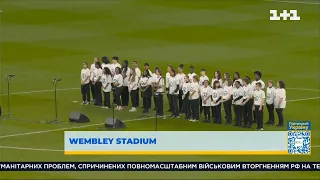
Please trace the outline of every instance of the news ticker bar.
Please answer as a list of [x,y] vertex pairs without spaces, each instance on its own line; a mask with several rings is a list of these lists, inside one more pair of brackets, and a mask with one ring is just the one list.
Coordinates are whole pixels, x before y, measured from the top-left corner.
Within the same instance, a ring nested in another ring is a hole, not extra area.
[[320,162],[0,162],[0,171],[320,171]]

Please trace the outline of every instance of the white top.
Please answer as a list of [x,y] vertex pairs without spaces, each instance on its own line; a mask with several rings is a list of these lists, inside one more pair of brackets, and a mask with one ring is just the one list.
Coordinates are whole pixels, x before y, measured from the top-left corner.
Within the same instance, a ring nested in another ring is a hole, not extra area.
[[199,85],[202,86],[203,86],[203,82],[206,80],[208,80],[209,82],[209,80],[208,76],[204,75],[206,76],[201,76],[199,79]]
[[261,85],[261,89],[264,89],[265,85],[265,84],[261,79],[257,81],[253,80],[255,81],[252,81],[251,86],[252,84],[252,90],[255,91],[256,89],[256,83],[260,82],[262,86]]
[[232,92],[233,87],[231,86],[224,86],[222,92],[222,99],[225,100],[229,100],[231,98]]
[[138,68],[135,68],[136,75],[139,79],[141,76],[141,70],[137,67]]
[[187,82],[183,83],[182,88],[183,95],[186,95],[190,90],[191,83],[190,82],[186,83]]
[[264,98],[265,100],[265,92],[262,90],[258,90],[260,91],[255,90],[254,92],[253,90],[254,104],[255,105],[256,105],[260,106],[263,100]]
[[211,83],[211,87],[215,86],[214,85],[214,81],[219,81],[221,87],[223,87],[223,82],[221,78],[219,80],[215,78],[216,79],[213,79]]
[[121,68],[121,65],[118,63],[114,64],[110,64],[110,68],[109,68],[111,72],[112,75],[115,75],[115,70],[117,67]]
[[182,84],[183,86],[185,74],[184,73],[180,74],[178,74],[180,73],[176,74],[176,78],[180,79],[179,80],[180,89],[182,89]]
[[84,84],[88,84],[90,81],[90,77],[91,73],[89,69],[87,67],[86,69],[82,69],[81,72],[81,79]]
[[251,98],[252,94],[253,95],[252,87],[249,83],[247,86],[244,86],[242,87],[244,92],[243,97],[243,99]]
[[123,86],[123,76],[120,74],[115,74],[113,78],[113,83],[117,83],[119,84],[115,87],[119,87]]
[[169,81],[170,77],[171,77],[169,72],[167,72],[166,75],[166,88],[169,88]]
[[[203,106],[211,106],[212,101],[211,100],[212,92],[212,88],[210,86],[206,87],[202,86],[201,88],[200,86],[200,92],[202,100],[202,107]],[[207,99],[208,98],[207,102],[205,103],[204,104],[203,100]]]
[[175,92],[175,91],[180,84],[180,80],[179,77],[175,76],[176,77],[170,77],[169,80],[169,94],[175,94],[175,95],[179,94],[179,91]]
[[271,87],[267,87],[267,94],[266,92],[267,95],[266,100],[266,104],[269,104],[270,105],[274,103],[275,95],[275,90],[277,90],[273,87],[269,88]]
[[134,82],[130,81],[132,80],[132,75],[130,78],[129,76],[128,86],[129,92],[133,90],[136,90],[138,87],[139,79],[137,75],[136,77],[135,75]]
[[152,85],[152,78],[145,77],[141,77],[143,78],[140,78],[139,85],[141,87],[145,87],[151,85]]
[[242,79],[238,79],[233,82],[233,87],[235,87],[235,83],[236,81],[240,82],[240,85],[243,86],[243,82]]
[[[285,108],[286,106],[286,91],[285,89],[281,89],[277,88],[275,91],[275,95],[274,95],[275,97],[274,102],[275,108]],[[283,98],[282,102],[279,106],[279,102],[280,98]]]
[[91,63],[90,69],[91,75],[90,76],[90,80],[93,81],[94,79],[94,70],[96,69],[95,64],[94,62],[92,65]]
[[153,80],[154,83],[158,83],[159,88],[155,91],[158,93],[163,93],[164,91],[164,78],[160,76],[158,77],[154,77]]
[[241,105],[241,104],[243,101],[243,97],[240,99],[236,101],[234,100],[237,99],[239,97],[244,95],[244,91],[242,87],[238,87],[240,88],[233,88],[232,93],[234,102],[233,100],[233,104],[236,105]]
[[123,86],[124,86],[128,87],[128,83],[131,72],[131,69],[129,68],[128,67],[126,73],[125,71],[124,73],[125,69],[122,70],[122,74],[125,74],[126,76],[127,77],[123,78]]
[[223,89],[221,88],[217,89],[212,89],[212,100],[213,100],[211,105],[214,106],[216,106],[220,104],[222,100],[222,98],[217,102],[216,102],[222,95],[222,93]]
[[112,79],[111,75],[109,75],[103,74],[101,78],[102,86],[102,90],[105,92],[110,92],[112,89],[111,82],[112,84]]
[[197,75],[198,74],[192,73],[193,74],[189,73],[188,76],[190,80],[190,82],[193,82],[193,77]]
[[103,64],[101,66],[103,70],[106,66],[107,67],[110,69],[110,64],[101,63]]
[[153,77],[152,74],[153,74],[151,70],[148,70],[149,73],[151,77]]
[[201,96],[199,94],[200,88],[199,83],[190,83],[190,95],[194,92],[195,92],[191,97],[190,99],[192,100],[197,99]]
[[[95,83],[98,79],[99,78],[102,76],[103,72],[103,70],[101,68],[97,69],[98,68],[94,69],[93,75],[94,77],[93,76],[93,80]],[[101,82],[101,79],[100,80]]]

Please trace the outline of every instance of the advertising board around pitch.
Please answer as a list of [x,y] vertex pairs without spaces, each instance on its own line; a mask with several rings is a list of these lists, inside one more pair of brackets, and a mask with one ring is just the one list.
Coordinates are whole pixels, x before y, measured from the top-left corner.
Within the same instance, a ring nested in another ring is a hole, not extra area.
[[287,142],[287,131],[266,131],[262,132],[258,131],[160,131],[156,132],[152,131],[66,131],[64,139],[64,151],[66,155],[151,155],[288,155]]

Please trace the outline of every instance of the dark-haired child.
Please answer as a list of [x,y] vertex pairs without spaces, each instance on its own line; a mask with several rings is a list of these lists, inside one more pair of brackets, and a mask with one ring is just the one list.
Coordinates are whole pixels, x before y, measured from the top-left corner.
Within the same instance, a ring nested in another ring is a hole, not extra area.
[[102,89],[104,96],[104,100],[103,107],[101,108],[105,108],[107,109],[111,108],[110,103],[110,93],[112,89],[112,85],[111,87],[112,82],[112,78],[110,69],[107,67],[106,66],[103,70],[103,74],[101,78],[102,85]]
[[285,83],[281,80],[277,82],[277,88],[275,92],[275,99],[274,103],[275,107],[279,120],[278,127],[283,127],[284,124],[284,120],[283,111],[286,107],[286,96]]
[[259,82],[257,82],[256,85],[256,89],[253,93],[254,103],[254,110],[256,115],[257,125],[257,129],[258,131],[262,131],[263,129],[263,112],[265,97],[265,93],[262,89],[262,84]]
[[81,85],[82,101],[83,101],[82,104],[85,105],[89,104],[90,102],[90,75],[91,73],[88,67],[88,63],[86,62],[84,62],[83,65],[83,67],[81,71],[81,77],[80,75]]
[[[255,91],[256,89],[256,83],[259,83],[257,82],[261,83],[261,89],[264,90],[265,84],[261,79],[262,77],[262,73],[260,71],[256,71],[255,70],[254,75],[255,80],[254,81],[253,80],[251,84],[252,86],[252,90]],[[256,123],[257,122],[255,112],[253,109],[253,116],[254,120],[253,118],[253,123]]]
[[[208,75],[207,77],[206,74],[206,69],[201,69],[200,73],[201,75],[199,79],[200,90],[204,85],[204,81],[209,81]],[[202,114],[203,110],[203,105],[202,107],[203,102],[202,100],[202,96],[200,96],[200,114]]]
[[176,78],[179,79],[179,88],[180,86],[178,100],[179,113],[184,113],[183,108],[183,97],[182,99],[183,93],[182,86],[184,82],[185,76],[186,76],[183,72],[183,64],[180,64],[179,68],[178,66],[178,73],[176,74]]
[[221,83],[217,80],[213,82],[212,99],[212,113],[214,114],[213,117],[214,118],[213,123],[222,124],[221,108],[222,94],[223,89],[221,88],[220,84]]
[[270,124],[273,125],[274,123],[274,99],[275,89],[273,85],[273,81],[271,80],[269,80],[268,83],[267,91],[266,104],[268,110],[269,118],[267,122],[266,123],[266,124]]

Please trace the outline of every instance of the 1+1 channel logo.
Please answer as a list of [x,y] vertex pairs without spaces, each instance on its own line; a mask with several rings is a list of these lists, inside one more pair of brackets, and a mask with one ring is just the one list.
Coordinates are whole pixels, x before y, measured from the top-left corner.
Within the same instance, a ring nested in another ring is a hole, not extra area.
[[300,20],[300,16],[298,15],[298,11],[296,10],[283,10],[278,16],[278,10],[270,10],[270,20],[274,21],[278,21],[282,20],[286,21],[287,20],[294,21],[298,21]]

